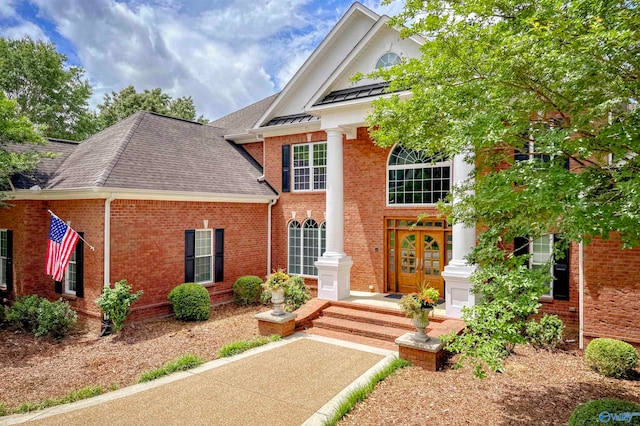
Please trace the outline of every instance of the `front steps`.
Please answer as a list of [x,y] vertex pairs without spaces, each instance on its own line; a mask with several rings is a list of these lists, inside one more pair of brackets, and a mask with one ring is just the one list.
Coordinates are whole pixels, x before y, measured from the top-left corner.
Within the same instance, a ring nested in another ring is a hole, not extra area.
[[[410,319],[405,317],[399,310],[394,309],[350,302],[323,301],[315,299],[303,306],[304,312],[297,311],[296,330],[303,331],[312,334],[368,345],[394,351],[399,350],[394,340],[408,332],[415,331]],[[430,324],[426,331],[433,338],[452,331],[460,332],[465,325],[459,320],[436,316],[430,319]]]

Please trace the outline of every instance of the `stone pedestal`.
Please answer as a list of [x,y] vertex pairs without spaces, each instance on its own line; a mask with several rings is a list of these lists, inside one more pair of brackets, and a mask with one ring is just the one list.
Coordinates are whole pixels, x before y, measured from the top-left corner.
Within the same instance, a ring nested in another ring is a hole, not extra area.
[[298,315],[291,313],[287,313],[278,316],[272,315],[273,311],[267,311],[255,315],[255,317],[258,321],[259,331],[261,335],[268,336],[277,334],[283,337],[289,336],[295,332],[295,320]]
[[318,299],[331,300],[335,301],[345,299],[350,296],[350,270],[353,263],[350,257],[346,256],[322,256],[314,263],[318,270]]
[[399,357],[411,362],[415,365],[429,371],[435,372],[443,366],[446,354],[443,348],[444,345],[439,338],[431,337],[425,342],[418,342],[413,339],[414,333],[408,332],[396,339],[395,342],[399,347]]

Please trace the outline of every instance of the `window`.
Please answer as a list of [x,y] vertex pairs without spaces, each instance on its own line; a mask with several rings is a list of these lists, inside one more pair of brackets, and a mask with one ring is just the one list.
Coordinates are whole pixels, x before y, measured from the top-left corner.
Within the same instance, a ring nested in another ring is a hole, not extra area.
[[223,266],[224,264],[224,229],[215,229],[215,251],[214,253],[213,229],[202,229],[198,230],[185,230],[185,282],[207,283],[212,282],[220,282],[224,280]]
[[73,295],[80,298],[84,297],[83,279],[84,277],[84,266],[83,262],[84,256],[84,232],[78,232],[81,238],[78,241],[72,254],[64,274],[63,281],[55,282],[55,292],[59,294],[65,293],[63,294]]
[[320,143],[306,144],[301,144],[293,145],[293,187],[294,191],[313,191],[324,190],[326,186],[327,145],[325,141]]
[[569,300],[569,249],[567,248],[562,257],[554,258],[554,246],[563,238],[559,235],[553,234],[547,234],[533,240],[527,238],[519,237],[514,240],[514,254],[521,255],[529,254],[529,268],[539,268],[551,264],[549,272],[553,275],[553,280],[548,283],[549,290],[541,296],[561,300]]
[[438,155],[430,157],[419,151],[411,150],[398,145],[393,150],[390,155],[387,169],[388,175],[388,205],[395,205],[433,204],[444,198],[450,192],[450,184],[451,162]]
[[0,291],[5,292],[10,292],[12,289],[12,230],[0,230]]
[[310,276],[317,276],[317,270],[315,266],[315,262],[326,250],[326,223],[318,224],[314,219],[308,219],[302,225],[297,221],[290,222],[288,239],[289,241],[288,262],[289,260],[288,269],[289,274],[294,274]]
[[381,56],[378,60],[376,64],[376,68],[384,68],[399,64],[401,60],[400,56],[395,53],[391,52],[388,52]]

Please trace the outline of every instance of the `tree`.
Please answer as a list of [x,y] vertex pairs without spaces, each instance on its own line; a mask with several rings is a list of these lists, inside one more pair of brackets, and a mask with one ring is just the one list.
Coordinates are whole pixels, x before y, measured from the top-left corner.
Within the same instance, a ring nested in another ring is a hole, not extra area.
[[[624,248],[640,245],[640,108],[636,107],[640,93],[640,46],[637,28],[640,12],[635,2],[604,0],[551,0],[527,1],[505,0],[431,0],[427,2],[407,0],[404,11],[390,21],[404,36],[419,35],[425,40],[420,57],[372,74],[390,81],[390,92],[410,88],[413,96],[405,102],[397,96],[376,101],[368,120],[375,142],[383,147],[398,143],[433,154],[466,155],[476,166],[474,176],[454,189],[455,203],[439,205],[453,222],[486,229],[468,260],[481,266],[473,280],[486,300],[464,314],[470,329],[452,348],[470,356],[481,376],[485,361],[494,369],[502,368],[500,360],[514,344],[522,341],[523,322],[537,310],[539,297],[551,275],[525,269],[526,256],[512,256],[513,242],[517,236],[539,237],[551,231],[565,236],[558,244],[566,247],[569,241],[589,241],[593,238],[619,238]],[[559,245],[554,252],[561,257]]]
[[[25,115],[19,113],[17,105],[15,101],[8,99],[0,92],[0,190],[6,190],[10,188],[10,178],[15,174],[22,173],[33,169],[40,158],[47,154],[42,153],[32,149],[15,149],[17,144],[27,144],[32,143],[45,144],[45,140]],[[13,149],[9,148],[11,145]]]
[[[134,86],[132,85],[123,89],[119,92],[112,92],[112,95],[105,94],[103,103],[98,106],[98,110],[97,119],[99,131],[121,120],[138,111],[144,110],[166,115],[187,120],[194,121],[196,116],[196,111],[191,96],[174,99],[159,88],[142,92],[137,92]],[[209,121],[200,116],[197,121],[205,123]]]
[[57,52],[54,44],[36,41],[26,37],[19,40],[0,38],[0,89],[7,98],[17,101],[18,111],[25,115],[49,137],[77,140],[81,140],[94,132],[92,117],[87,106],[92,91],[87,81],[83,80],[84,70],[79,67],[68,65],[66,56]]

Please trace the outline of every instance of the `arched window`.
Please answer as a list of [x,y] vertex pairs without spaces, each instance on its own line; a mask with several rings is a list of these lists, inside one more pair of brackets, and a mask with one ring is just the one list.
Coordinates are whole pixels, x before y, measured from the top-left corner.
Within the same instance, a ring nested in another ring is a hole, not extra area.
[[400,56],[395,53],[391,52],[390,52],[383,54],[378,60],[376,64],[376,68],[384,68],[399,64],[401,60]]
[[446,196],[450,190],[450,184],[451,162],[443,157],[438,155],[429,157],[420,151],[413,150],[397,145],[391,152],[387,166],[388,200],[388,205],[402,205],[433,204]]
[[288,257],[288,273],[309,276],[317,276],[317,270],[314,264],[326,249],[326,226],[325,222],[318,224],[314,219],[307,219],[302,225],[297,221],[290,221],[288,229],[288,240],[289,244]]

